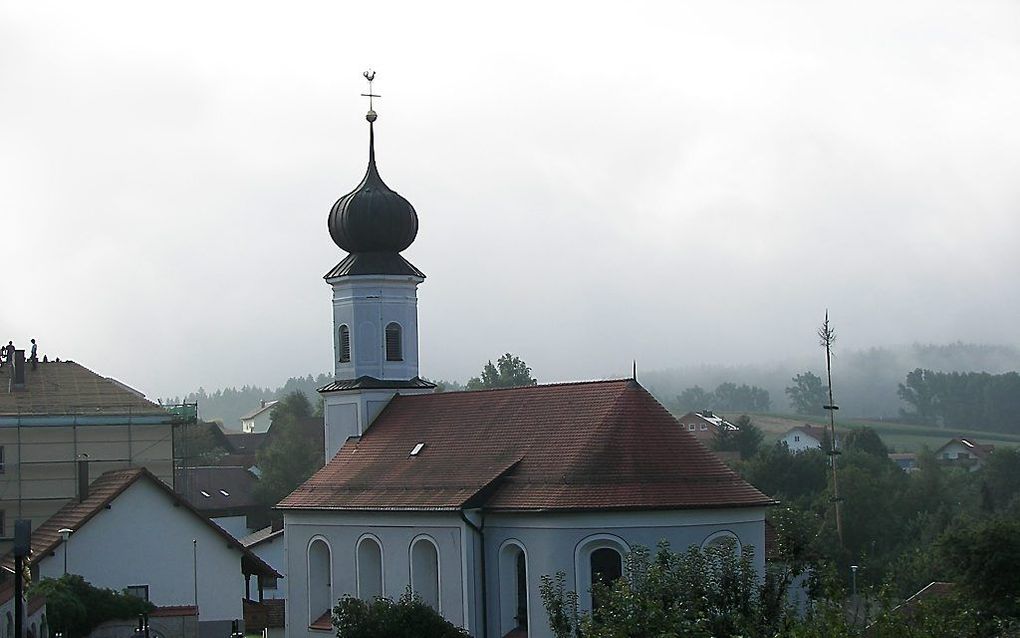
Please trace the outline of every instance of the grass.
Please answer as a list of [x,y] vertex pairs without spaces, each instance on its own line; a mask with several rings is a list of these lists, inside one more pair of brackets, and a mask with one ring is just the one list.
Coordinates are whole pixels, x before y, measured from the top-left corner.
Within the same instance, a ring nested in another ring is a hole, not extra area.
[[[1020,446],[1020,435],[974,430],[951,429],[884,421],[878,421],[847,419],[836,419],[837,429],[853,429],[867,427],[874,429],[890,449],[899,452],[915,452],[926,446],[933,450],[940,447],[954,437],[963,436],[974,440],[979,443],[1013,447]],[[763,430],[766,444],[777,440],[787,431],[793,427],[805,424],[828,426],[828,418],[796,415],[752,414],[750,416],[755,425]],[[725,414],[727,420],[734,421],[740,414]]]

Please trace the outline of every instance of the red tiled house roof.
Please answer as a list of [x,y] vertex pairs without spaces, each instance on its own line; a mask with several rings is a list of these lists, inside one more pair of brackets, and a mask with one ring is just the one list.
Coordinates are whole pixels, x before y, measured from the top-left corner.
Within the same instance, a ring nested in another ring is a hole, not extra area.
[[[350,439],[330,462],[277,506],[282,509],[394,510],[450,510],[471,507],[508,511],[635,509],[678,509],[765,506],[775,502],[747,483],[680,426],[671,414],[634,380],[545,385],[499,390],[394,397],[362,437]],[[416,456],[409,454],[418,443],[425,444]]]
[[[104,509],[138,480],[149,480],[173,499],[174,503],[183,507],[223,538],[227,545],[241,552],[243,565],[253,574],[263,574],[281,577],[273,568],[247,549],[235,538],[197,510],[162,481],[142,467],[106,472],[89,484],[89,492],[84,500],[72,499],[31,533],[31,553],[27,562],[32,564],[51,554],[63,541],[59,530],[66,528],[76,531]],[[13,573],[13,554],[9,553],[1,559],[4,573]]]

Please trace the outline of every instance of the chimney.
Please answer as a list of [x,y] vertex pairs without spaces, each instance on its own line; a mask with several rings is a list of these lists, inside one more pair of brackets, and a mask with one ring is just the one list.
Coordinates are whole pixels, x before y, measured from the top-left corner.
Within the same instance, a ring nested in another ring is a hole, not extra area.
[[13,357],[13,367],[10,380],[10,391],[21,390],[25,390],[25,354],[24,350],[15,350]]
[[78,497],[80,502],[83,502],[89,496],[89,485],[90,481],[89,476],[89,461],[86,459],[80,459],[77,461],[78,487]]
[[271,525],[271,531],[275,532],[283,529],[283,518],[273,519]]
[[261,408],[265,408],[266,404],[266,402],[263,398],[260,402],[261,405],[260,406]]

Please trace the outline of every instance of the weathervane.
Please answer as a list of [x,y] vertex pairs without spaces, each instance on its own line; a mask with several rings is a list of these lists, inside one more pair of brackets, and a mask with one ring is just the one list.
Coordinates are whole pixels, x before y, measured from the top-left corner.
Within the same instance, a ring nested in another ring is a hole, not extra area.
[[369,110],[365,118],[371,123],[377,119],[377,115],[373,108],[373,98],[382,96],[373,94],[372,89],[372,83],[376,74],[372,69],[363,72],[363,76],[368,82],[368,93],[364,94],[360,94],[364,97],[369,97]]

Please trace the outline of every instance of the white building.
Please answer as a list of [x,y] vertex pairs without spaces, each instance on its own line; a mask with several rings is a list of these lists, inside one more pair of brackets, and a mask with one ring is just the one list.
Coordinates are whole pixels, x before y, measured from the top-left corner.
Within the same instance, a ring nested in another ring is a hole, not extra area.
[[[801,426],[797,426],[787,431],[779,440],[781,443],[785,443],[791,452],[800,452],[813,449],[823,449],[823,443],[828,441],[828,428],[806,424]],[[836,439],[836,446],[839,447],[840,441],[840,435],[837,430]]]
[[[51,638],[51,634],[44,597],[38,596],[25,601],[23,627],[28,638]],[[0,632],[0,638],[15,638],[15,602],[13,581],[0,588]]]
[[994,445],[980,444],[968,438],[958,437],[951,440],[935,451],[935,457],[940,461],[946,464],[965,468],[969,471],[975,471],[984,465],[988,456],[994,449]]
[[[241,543],[252,553],[257,556],[281,575],[285,576],[285,565],[283,527],[281,521],[263,529],[258,530],[241,539]],[[254,589],[249,583],[249,589],[253,591],[257,588],[260,599],[266,600],[285,599],[287,595],[287,579],[265,574],[261,575],[254,574],[250,577],[256,580]]]
[[270,429],[271,423],[271,412],[277,401],[269,401],[261,400],[260,407],[246,414],[241,417],[241,431],[244,433],[265,433]]
[[[233,537],[199,513],[164,483],[142,467],[107,472],[88,485],[88,491],[67,504],[32,533],[29,563],[34,579],[57,578],[66,573],[78,574],[94,586],[129,591],[161,607],[197,606],[199,637],[225,636],[230,633],[231,621],[242,619],[242,599],[251,596],[246,590],[247,575],[251,574],[278,575],[272,568],[247,550]],[[10,579],[14,559],[9,555],[3,561],[4,576]]]
[[549,636],[548,621],[538,594],[540,578],[564,570],[586,609],[591,605],[589,590],[593,578],[620,575],[623,555],[634,545],[653,547],[664,538],[679,550],[732,539],[757,548],[757,565],[763,569],[765,509],[774,502],[745,482],[691,435],[633,379],[549,385],[502,390],[433,394],[433,386],[418,378],[416,290],[425,275],[398,254],[413,242],[419,222],[412,206],[383,183],[376,168],[372,139],[368,172],[357,188],[337,201],[328,218],[332,238],[349,255],[325,276],[332,288],[336,382],[324,387],[327,465],[277,506],[284,512],[285,570],[288,575],[286,633],[289,638],[330,634],[330,609],[342,595],[398,597],[408,586],[448,619],[478,637]]

